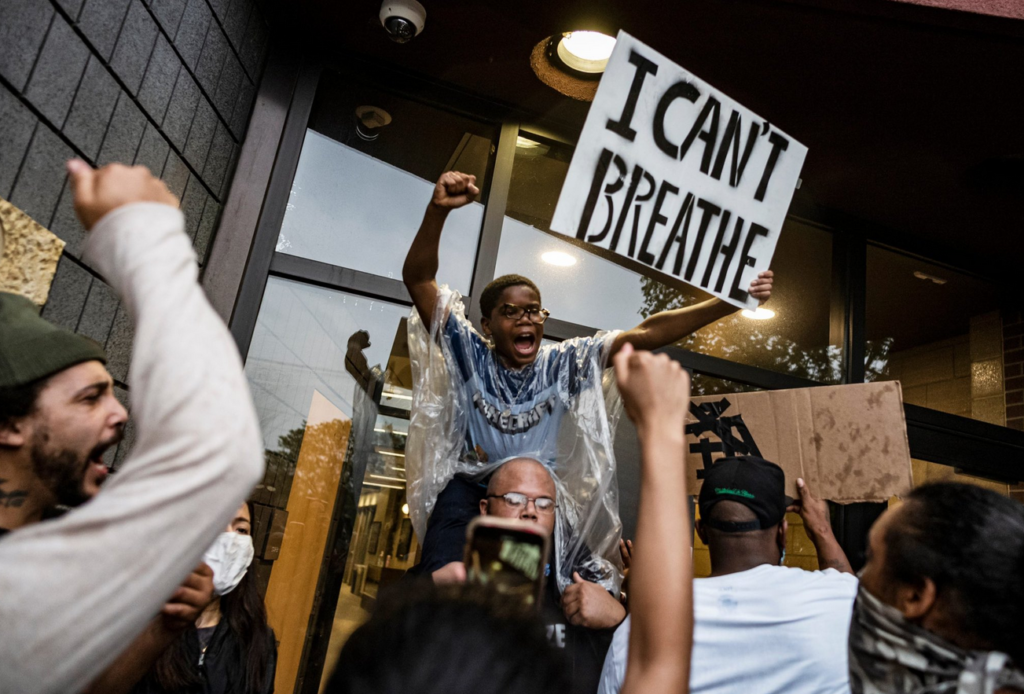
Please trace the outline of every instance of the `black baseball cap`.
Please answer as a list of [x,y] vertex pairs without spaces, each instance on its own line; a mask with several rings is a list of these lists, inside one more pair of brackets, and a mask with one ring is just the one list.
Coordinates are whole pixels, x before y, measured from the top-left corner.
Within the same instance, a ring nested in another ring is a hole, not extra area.
[[[774,527],[784,518],[787,506],[793,501],[785,495],[785,474],[778,465],[755,456],[721,458],[706,472],[699,495],[699,508],[703,524],[723,532],[745,532]],[[724,500],[739,503],[752,510],[758,520],[745,522],[708,521],[708,515],[716,503]]]

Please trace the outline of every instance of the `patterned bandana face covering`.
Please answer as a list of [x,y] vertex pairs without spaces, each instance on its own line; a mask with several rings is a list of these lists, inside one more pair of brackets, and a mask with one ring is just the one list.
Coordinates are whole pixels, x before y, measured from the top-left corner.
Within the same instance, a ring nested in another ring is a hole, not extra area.
[[850,685],[853,694],[991,694],[1004,687],[1024,690],[1024,673],[1014,667],[1008,656],[1000,652],[967,651],[953,645],[931,632],[908,622],[897,609],[881,602],[861,586],[854,604],[849,643]]

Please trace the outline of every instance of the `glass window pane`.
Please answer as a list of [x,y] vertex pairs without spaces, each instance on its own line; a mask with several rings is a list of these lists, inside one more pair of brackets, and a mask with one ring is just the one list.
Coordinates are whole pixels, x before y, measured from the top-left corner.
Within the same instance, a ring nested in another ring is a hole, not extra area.
[[346,637],[365,619],[379,589],[397,580],[416,560],[418,547],[405,506],[405,473],[404,458],[411,384],[405,329],[409,308],[273,277],[268,282],[245,366],[265,440],[267,472],[255,491],[257,571],[269,577],[266,598],[272,625],[280,642],[277,678],[278,691],[290,691],[300,666],[311,615],[331,607],[334,596],[317,596],[324,556],[344,557],[345,562],[327,562],[326,586],[339,587],[325,672],[329,672]]
[[1004,352],[1003,315],[1000,311],[1000,295],[995,285],[982,279],[878,247],[869,246],[867,254],[866,353],[866,377],[868,381],[901,380],[905,402],[1005,426],[1008,411],[1006,395],[1013,383],[1006,359]]
[[[530,277],[540,286],[545,304],[555,318],[600,329],[629,329],[659,311],[694,304],[710,297],[699,290],[682,284],[671,287],[589,251],[580,244],[552,234],[549,226],[572,154],[571,148],[521,135],[518,141],[495,275],[517,273]],[[777,280],[770,305],[776,316],[763,321],[749,319],[737,313],[704,328],[680,343],[686,349],[831,384],[840,380],[840,348],[830,345],[831,234],[790,219],[783,229],[773,262]]]
[[[327,74],[318,91],[277,244],[276,251],[400,280],[405,255],[418,228],[438,176],[451,168],[476,175],[485,201],[496,130],[493,125],[483,124],[425,105]],[[439,278],[466,294],[469,290],[483,216],[483,204],[477,201],[448,220],[440,249]]]

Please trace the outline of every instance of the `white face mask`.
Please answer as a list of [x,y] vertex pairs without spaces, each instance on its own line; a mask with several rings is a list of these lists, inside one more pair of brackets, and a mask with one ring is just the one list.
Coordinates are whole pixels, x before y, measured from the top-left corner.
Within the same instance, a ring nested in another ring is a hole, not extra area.
[[204,555],[203,560],[213,571],[214,591],[216,595],[224,595],[235,589],[244,576],[254,556],[254,548],[251,536],[233,532],[225,532],[220,534]]

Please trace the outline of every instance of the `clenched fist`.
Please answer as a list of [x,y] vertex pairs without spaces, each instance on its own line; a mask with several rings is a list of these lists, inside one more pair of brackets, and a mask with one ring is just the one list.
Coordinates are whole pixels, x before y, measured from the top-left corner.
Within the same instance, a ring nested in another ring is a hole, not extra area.
[[74,196],[74,209],[83,225],[88,231],[106,214],[119,207],[138,202],[152,202],[178,207],[178,200],[161,180],[152,175],[146,167],[138,166],[129,167],[121,164],[111,164],[94,171],[85,161],[74,159],[68,162],[67,167]]
[[161,611],[163,618],[164,627],[171,631],[181,631],[194,623],[214,598],[213,571],[206,563],[200,563],[189,575],[164,606]]
[[481,191],[476,185],[476,176],[453,171],[443,173],[436,184],[431,202],[431,206],[447,212],[464,206],[474,201]]

